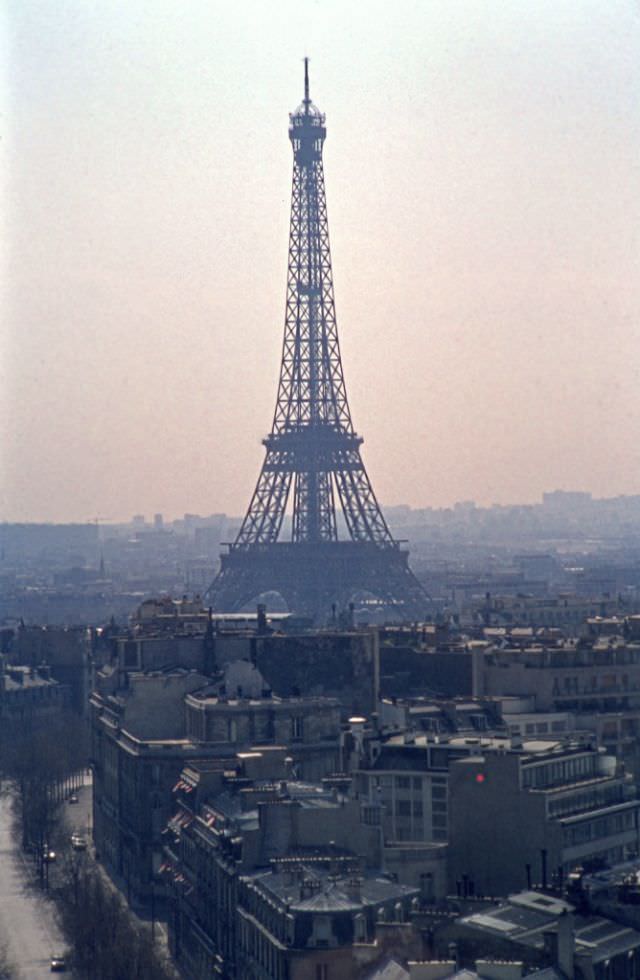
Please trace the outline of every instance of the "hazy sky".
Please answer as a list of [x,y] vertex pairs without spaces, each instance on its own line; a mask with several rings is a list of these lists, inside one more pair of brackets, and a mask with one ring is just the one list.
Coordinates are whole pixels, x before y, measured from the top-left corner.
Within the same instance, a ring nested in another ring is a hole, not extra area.
[[339,329],[349,398],[367,467],[381,502],[427,506],[474,498],[478,503],[534,501],[546,488],[587,489],[600,496],[640,492],[640,2],[623,0],[179,0],[6,0],[2,42],[8,70],[3,88],[4,307],[0,386],[2,406],[0,520],[121,519],[134,513],[243,512],[257,478],[275,399],[283,326],[291,167],[287,117],[302,95],[302,56],[310,55],[312,97],[327,116],[325,166]]

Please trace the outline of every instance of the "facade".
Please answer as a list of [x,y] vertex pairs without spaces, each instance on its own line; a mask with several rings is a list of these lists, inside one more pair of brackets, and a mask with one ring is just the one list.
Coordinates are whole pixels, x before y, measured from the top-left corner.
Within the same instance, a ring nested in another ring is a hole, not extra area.
[[521,745],[497,752],[485,752],[481,746],[475,755],[452,762],[449,775],[449,802],[450,888],[454,891],[465,881],[476,894],[505,895],[523,885],[562,883],[576,866],[616,863],[639,851],[639,803],[633,778],[623,772],[615,759],[587,742],[526,741]]
[[372,942],[377,921],[407,921],[421,890],[397,883],[377,871],[381,856],[379,828],[364,824],[359,802],[317,785],[286,779],[288,760],[276,751],[238,754],[235,760],[192,764],[184,769],[175,788],[175,810],[167,831],[163,872],[169,886],[169,945],[184,977],[271,978],[338,978],[352,975],[354,943]]
[[288,697],[300,691],[312,695],[338,698],[344,719],[355,713],[369,714],[375,710],[379,688],[379,647],[377,630],[344,628],[295,630],[288,616],[267,615],[261,606],[255,614],[211,614],[204,610],[200,599],[175,601],[167,600],[147,600],[139,607],[129,630],[113,639],[113,661],[120,673],[157,670],[169,665],[202,671],[210,676],[243,659],[257,667],[265,679],[264,685],[280,696]]
[[171,815],[171,792],[185,763],[191,759],[232,758],[239,749],[261,744],[267,749],[285,746],[291,773],[320,777],[336,769],[339,759],[339,712],[337,702],[321,698],[276,699],[265,687],[263,679],[252,665],[244,663],[229,666],[222,681],[215,683],[201,673],[180,668],[142,673],[106,674],[91,699],[92,761],[94,772],[94,837],[97,852],[109,870],[126,884],[127,893],[136,901],[149,901],[157,884],[162,857],[163,831]]
[[403,844],[446,843],[449,838],[449,772],[454,761],[477,753],[479,745],[487,752],[503,752],[511,743],[494,703],[480,701],[439,701],[432,699],[416,698],[408,701],[381,701],[378,716],[378,732],[362,743],[361,753],[353,761],[356,792],[373,820],[381,822],[385,843]]
[[43,663],[49,667],[52,678],[68,687],[70,694],[70,705],[75,712],[85,718],[88,714],[89,696],[92,689],[93,669],[93,631],[85,627],[39,626],[21,626],[17,630],[15,641],[15,657],[18,662],[37,667]]
[[405,923],[419,904],[419,890],[398,884],[381,875],[371,874],[360,875],[356,869],[350,873],[332,873],[330,868],[301,861],[274,868],[262,874],[242,879],[238,899],[238,980],[338,980],[356,975],[358,966],[357,946],[375,942],[378,922]]
[[43,728],[52,720],[59,717],[70,705],[70,690],[68,686],[59,683],[51,677],[49,666],[32,667],[20,665],[7,666],[4,656],[0,656],[0,740],[5,741],[21,737],[39,728]]
[[517,695],[531,698],[537,712],[561,714],[570,712],[575,729],[593,732],[601,745],[624,761],[630,771],[640,776],[640,758],[638,754],[638,737],[640,733],[640,642],[623,636],[604,634],[591,639],[575,640],[557,639],[555,643],[538,641],[529,635],[516,645],[512,636],[504,644],[485,647],[476,646],[474,657],[475,693],[479,696],[495,696]]
[[168,671],[150,675],[131,676],[127,688],[112,694],[94,692],[91,699],[91,759],[93,771],[93,830],[96,854],[112,875],[124,883],[129,900],[142,902],[150,900],[161,862],[162,832],[170,815],[172,787],[185,761],[199,750],[184,735],[183,704],[185,694],[207,682],[203,675],[182,671]]
[[295,771],[305,780],[319,780],[339,768],[340,711],[337,702],[331,699],[306,697],[280,698],[265,690],[253,697],[240,694],[228,696],[205,689],[186,695],[185,702],[187,736],[198,743],[232,746],[284,745],[288,746]]

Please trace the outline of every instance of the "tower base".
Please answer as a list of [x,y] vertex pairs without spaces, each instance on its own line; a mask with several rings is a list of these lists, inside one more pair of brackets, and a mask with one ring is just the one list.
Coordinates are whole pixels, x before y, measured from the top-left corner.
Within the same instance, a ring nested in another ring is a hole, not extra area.
[[320,621],[332,614],[332,608],[343,610],[352,601],[363,593],[377,600],[384,607],[387,618],[397,620],[420,620],[425,618],[428,605],[428,596],[409,568],[407,553],[394,544],[386,548],[366,541],[331,541],[311,544],[303,543],[279,542],[242,548],[232,546],[229,552],[221,556],[221,568],[208,593],[214,612],[237,612],[267,591],[281,594],[291,612]]

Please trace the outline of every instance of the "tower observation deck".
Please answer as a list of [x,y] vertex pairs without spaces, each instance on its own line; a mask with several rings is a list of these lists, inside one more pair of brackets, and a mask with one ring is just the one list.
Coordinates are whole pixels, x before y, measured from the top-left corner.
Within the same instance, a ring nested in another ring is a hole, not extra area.
[[[249,507],[234,543],[221,558],[221,568],[208,593],[215,610],[236,611],[267,592],[279,592],[293,612],[321,619],[334,607],[341,608],[361,595],[377,599],[393,618],[416,619],[425,615],[429,599],[408,566],[408,555],[390,533],[361,458],[362,439],[354,430],[346,392],[337,329],[322,155],[326,132],[325,117],[309,98],[308,59],[305,59],[304,99],[290,116],[289,137],[294,151],[284,337],[276,405],[270,434],[263,441],[266,455]],[[285,541],[282,532],[287,505],[291,504],[291,529]]]

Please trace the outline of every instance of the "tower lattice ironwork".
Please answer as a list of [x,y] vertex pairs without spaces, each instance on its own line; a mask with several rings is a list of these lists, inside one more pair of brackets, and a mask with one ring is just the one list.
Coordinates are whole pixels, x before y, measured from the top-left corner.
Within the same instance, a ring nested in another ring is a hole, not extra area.
[[[428,598],[408,566],[408,555],[392,537],[376,498],[360,454],[361,439],[354,430],[348,403],[337,332],[322,154],[326,134],[325,117],[309,98],[308,62],[305,58],[304,100],[290,117],[289,135],[294,155],[284,338],[280,377],[271,434],[264,440],[266,455],[250,505],[234,543],[221,558],[221,568],[208,593],[215,609],[226,611],[236,610],[267,591],[280,592],[292,611],[319,617],[334,605],[342,606],[359,593],[370,593],[405,618],[424,616]],[[292,495],[291,537],[280,539],[286,510]],[[342,510],[343,522],[337,516],[336,501]]]

